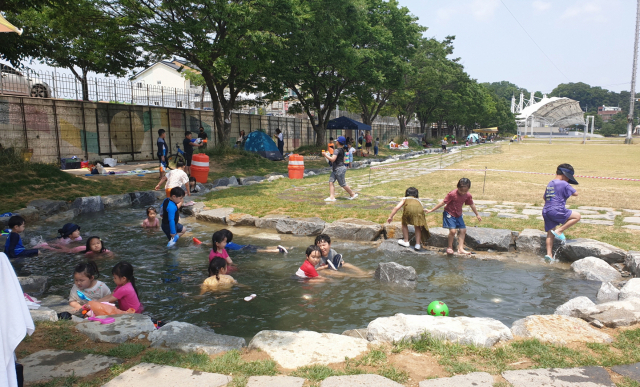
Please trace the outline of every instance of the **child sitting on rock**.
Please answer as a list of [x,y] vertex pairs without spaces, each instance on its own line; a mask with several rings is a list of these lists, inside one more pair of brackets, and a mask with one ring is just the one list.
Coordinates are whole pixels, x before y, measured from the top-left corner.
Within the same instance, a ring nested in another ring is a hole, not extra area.
[[325,280],[327,277],[322,277],[317,273],[316,266],[320,265],[321,259],[321,252],[319,247],[315,245],[310,245],[306,250],[306,259],[299,269],[297,271],[295,275],[301,279],[306,279]]
[[[76,266],[73,274],[74,284],[71,289],[69,296],[69,305],[74,309],[78,310],[90,300],[97,300],[105,297],[111,294],[111,292],[107,285],[102,282],[97,280],[99,276],[98,268],[95,262],[90,261],[86,263],[81,263]],[[85,296],[83,297],[80,296],[79,292]]]
[[421,243],[426,245],[429,237],[430,236],[425,216],[425,212],[421,202],[418,199],[418,191],[415,187],[410,187],[405,191],[405,196],[392,211],[387,221],[390,225],[395,215],[401,208],[403,209],[402,222],[403,239],[398,239],[398,244],[405,247],[410,247],[408,225],[413,225],[415,228],[415,235],[416,239],[415,250],[421,250]]
[[132,265],[127,262],[122,261],[115,265],[112,270],[113,280],[116,285],[116,287],[113,293],[98,300],[93,301],[115,303],[117,300],[119,309],[125,311],[129,310],[130,308],[135,310],[135,313],[143,313],[143,307],[139,300],[137,289],[135,283],[134,271]]
[[201,289],[201,294],[209,290],[214,290],[222,288],[228,288],[238,283],[234,278],[227,274],[227,262],[224,258],[215,257],[209,263],[208,270],[209,276],[203,283]]

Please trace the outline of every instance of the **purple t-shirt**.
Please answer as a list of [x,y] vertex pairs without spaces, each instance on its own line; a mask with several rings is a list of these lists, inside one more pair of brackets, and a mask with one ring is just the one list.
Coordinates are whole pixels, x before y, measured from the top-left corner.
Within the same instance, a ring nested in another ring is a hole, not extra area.
[[545,203],[544,210],[555,209],[560,209],[565,210],[566,200],[573,195],[576,191],[569,183],[563,180],[559,180],[553,179],[548,185],[545,192]]

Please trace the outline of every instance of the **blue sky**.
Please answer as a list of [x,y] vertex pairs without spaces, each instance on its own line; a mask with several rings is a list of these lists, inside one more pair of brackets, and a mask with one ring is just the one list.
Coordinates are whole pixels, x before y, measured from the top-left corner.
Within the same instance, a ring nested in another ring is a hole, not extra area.
[[[399,0],[400,4],[407,7],[419,19],[419,23],[429,28],[424,36],[441,39],[448,35],[456,35],[454,55],[461,58],[467,72],[482,83],[506,80],[528,89],[549,92],[559,83],[583,82],[616,91],[629,90],[632,64],[636,10],[636,2],[628,0],[444,0]],[[540,51],[510,14],[506,7],[510,10],[554,64]]]

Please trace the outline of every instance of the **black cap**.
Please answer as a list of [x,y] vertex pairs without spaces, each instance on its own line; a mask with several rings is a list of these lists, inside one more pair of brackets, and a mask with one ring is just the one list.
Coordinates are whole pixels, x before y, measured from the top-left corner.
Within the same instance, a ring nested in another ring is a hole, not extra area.
[[574,172],[569,169],[565,168],[559,168],[559,169],[568,180],[569,183],[574,185],[578,185],[579,184],[574,178]]

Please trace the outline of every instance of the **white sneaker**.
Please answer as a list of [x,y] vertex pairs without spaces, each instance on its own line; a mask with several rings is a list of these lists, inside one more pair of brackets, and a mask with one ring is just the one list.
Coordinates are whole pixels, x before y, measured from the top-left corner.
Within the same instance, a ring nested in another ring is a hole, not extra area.
[[398,244],[404,247],[410,247],[410,243],[409,242],[405,242],[403,239],[399,239],[398,242]]
[[360,195],[356,193],[353,195],[355,196],[349,197],[348,201],[349,200],[353,200],[355,199]]
[[418,251],[421,250],[421,246],[420,244],[416,244],[414,248]]
[[334,198],[327,198],[325,199],[324,200],[324,201],[329,202],[334,202],[337,200]]
[[280,245],[277,246],[277,247],[280,253],[287,254],[288,252],[288,250],[284,247]]

